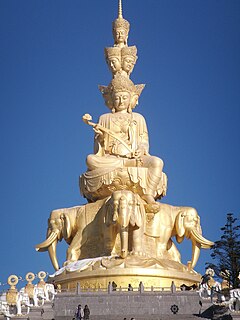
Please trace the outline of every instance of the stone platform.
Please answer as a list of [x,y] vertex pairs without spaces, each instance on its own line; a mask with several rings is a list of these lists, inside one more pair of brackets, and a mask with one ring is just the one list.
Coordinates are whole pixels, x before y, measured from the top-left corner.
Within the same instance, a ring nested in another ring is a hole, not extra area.
[[[195,291],[179,291],[175,292],[165,291],[160,292],[149,291],[145,291],[141,293],[137,291],[130,292],[126,291],[117,291],[109,293],[105,291],[93,292],[62,292],[57,295],[53,303],[46,303],[41,307],[31,307],[29,315],[20,316],[10,318],[14,320],[73,320],[78,303],[83,306],[88,305],[91,313],[89,320],[123,320],[125,316],[129,320],[133,317],[136,320],[188,320],[195,319],[232,320],[230,319],[240,320],[240,313],[229,313],[229,308],[210,303],[210,300],[200,300],[198,293]],[[0,315],[0,319],[7,319]]]
[[186,320],[186,315],[198,314],[200,309],[199,301],[199,297],[197,293],[181,292],[177,293],[165,292],[160,293],[154,292],[147,292],[141,293],[132,291],[134,292],[112,292],[110,295],[106,292],[82,292],[77,295],[67,293],[56,296],[54,306],[56,320],[72,319],[77,306],[80,303],[83,307],[86,303],[89,307],[91,312],[91,319],[100,319],[99,316],[103,319],[119,319],[135,317],[137,319],[159,319],[160,315],[165,315],[165,318],[169,318],[169,316],[176,316],[171,310],[175,304],[178,309],[177,315],[184,315]]

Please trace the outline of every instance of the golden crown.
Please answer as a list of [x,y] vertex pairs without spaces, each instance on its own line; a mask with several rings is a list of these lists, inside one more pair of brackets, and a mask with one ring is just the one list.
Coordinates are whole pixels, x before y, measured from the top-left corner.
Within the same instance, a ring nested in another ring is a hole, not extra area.
[[130,24],[126,19],[122,18],[117,18],[117,19],[113,21],[112,26],[113,31],[114,31],[119,28],[122,28],[126,30],[128,34],[130,28]]
[[114,56],[115,57],[119,57],[117,58],[121,59],[121,48],[117,47],[108,47],[104,49],[105,57],[107,60],[110,57]]
[[122,57],[126,56],[130,56],[129,55],[135,58],[136,60],[137,56],[137,48],[136,46],[132,46],[126,47],[128,46],[124,47],[123,47],[121,51],[121,53]]
[[136,90],[136,88],[133,82],[127,77],[120,74],[116,74],[116,75],[112,80],[108,86],[108,90],[112,92],[115,92],[126,91],[130,93],[137,93]]

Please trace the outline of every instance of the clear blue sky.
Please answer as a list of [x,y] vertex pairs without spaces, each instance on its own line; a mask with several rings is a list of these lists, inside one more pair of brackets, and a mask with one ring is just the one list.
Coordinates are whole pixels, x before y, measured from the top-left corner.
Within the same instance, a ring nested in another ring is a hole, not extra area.
[[[78,176],[86,170],[85,157],[93,150],[93,131],[80,120],[84,113],[91,113],[94,120],[107,111],[97,85],[107,85],[111,79],[103,54],[104,47],[113,45],[111,24],[117,15],[117,0],[54,0],[0,0],[0,119],[1,149],[0,166],[1,187],[0,281],[5,283],[10,273],[25,276],[26,272],[45,270],[52,274],[53,270],[47,253],[35,253],[34,245],[45,239],[48,216],[51,210],[85,203],[78,190]],[[226,213],[232,212],[239,218],[240,198],[240,55],[240,0],[123,0],[124,17],[131,22],[129,45],[137,45],[139,58],[132,75],[134,83],[147,83],[136,111],[144,115],[148,124],[151,154],[160,156],[165,162],[164,170],[169,177],[168,194],[163,201],[174,205],[187,205],[196,207],[200,215],[204,236],[212,240],[219,240],[221,226],[225,224]],[[180,247],[183,263],[191,258],[191,244],[186,241]],[[204,263],[210,259],[209,251],[203,251],[196,270],[204,273]],[[60,263],[64,262],[66,246],[61,242],[58,247],[58,255]]]

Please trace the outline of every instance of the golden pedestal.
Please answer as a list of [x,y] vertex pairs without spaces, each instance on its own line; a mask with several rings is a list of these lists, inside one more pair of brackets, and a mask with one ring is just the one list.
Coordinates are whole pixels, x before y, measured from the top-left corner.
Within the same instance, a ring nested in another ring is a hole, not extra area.
[[[109,283],[113,281],[117,284],[117,288],[127,288],[130,283],[134,289],[138,287],[141,280],[146,290],[151,290],[151,287],[158,288],[170,288],[173,280],[176,287],[180,287],[180,285],[184,284],[188,286],[199,283],[202,276],[193,270],[188,270],[187,266],[180,263],[163,259],[157,259],[129,256],[125,259],[115,258],[103,258],[85,270],[70,271],[67,267],[61,274],[56,275],[50,279],[54,279],[56,283],[60,284],[63,290],[74,290],[79,282],[81,289],[100,290],[98,289],[106,290]],[[140,263],[142,267],[134,266]]]

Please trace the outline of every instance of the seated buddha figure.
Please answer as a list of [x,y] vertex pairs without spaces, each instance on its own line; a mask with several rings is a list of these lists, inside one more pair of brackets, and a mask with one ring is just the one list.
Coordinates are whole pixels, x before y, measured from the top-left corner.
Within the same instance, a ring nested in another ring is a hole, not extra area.
[[[118,73],[112,80],[108,87],[101,87],[106,101],[111,102],[107,105],[111,108],[111,113],[107,113],[100,116],[98,123],[94,125],[95,137],[95,143],[94,154],[88,155],[86,160],[88,171],[82,176],[87,187],[89,193],[96,190],[104,184],[110,185],[115,178],[120,169],[126,168],[132,181],[137,181],[141,184],[142,192],[141,198],[145,200],[147,204],[155,203],[155,199],[160,195],[159,190],[159,186],[162,182],[162,177],[163,161],[159,158],[149,154],[149,143],[147,126],[144,118],[140,113],[131,112],[136,105],[137,101],[144,86],[142,85],[135,86],[129,78]],[[145,170],[140,169],[145,168]]]

